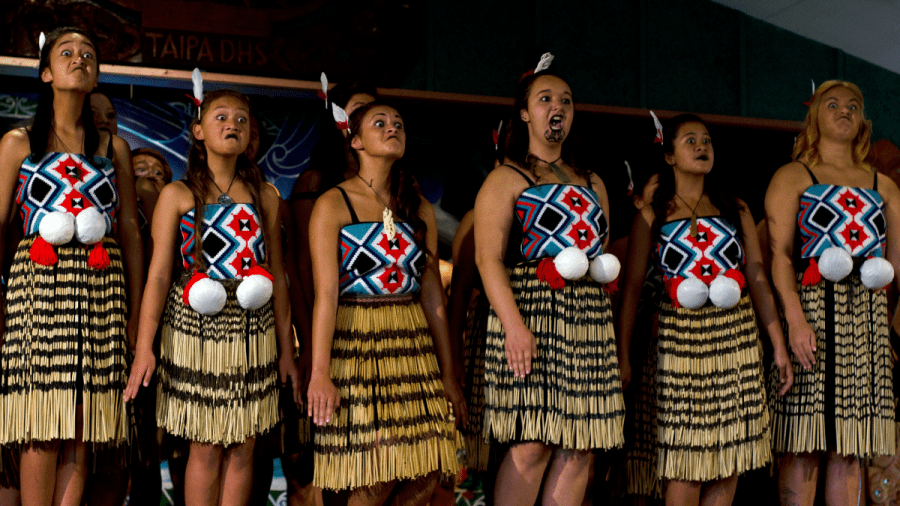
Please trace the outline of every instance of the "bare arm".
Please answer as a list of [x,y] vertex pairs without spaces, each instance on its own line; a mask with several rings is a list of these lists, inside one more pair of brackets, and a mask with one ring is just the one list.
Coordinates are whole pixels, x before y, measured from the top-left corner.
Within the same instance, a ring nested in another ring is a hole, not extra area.
[[878,176],[879,191],[884,201],[887,226],[886,258],[891,264],[894,270],[893,286],[900,291],[900,258],[900,191],[895,183],[888,177],[880,173]]
[[330,377],[330,365],[339,293],[339,267],[338,260],[339,234],[341,227],[349,222],[348,213],[337,190],[333,189],[322,195],[314,206],[310,222],[310,246],[315,294],[312,329],[312,369],[308,393],[308,414],[318,426],[330,422],[332,413],[339,405],[339,394]]
[[478,194],[475,205],[475,229],[476,263],[484,285],[486,294],[505,331],[507,362],[517,377],[523,377],[531,371],[531,359],[537,352],[535,338],[523,321],[514,298],[504,260],[506,250],[514,220],[516,199],[526,185],[522,178],[511,169],[501,166],[490,173]]
[[469,211],[463,218],[456,232],[453,243],[453,271],[448,309],[449,328],[451,349],[454,359],[455,375],[464,386],[463,356],[464,336],[467,319],[468,308],[474,289],[476,279],[479,275],[475,263],[474,211]]
[[284,269],[284,263],[281,234],[281,207],[282,201],[274,188],[269,185],[263,185],[261,193],[262,205],[266,213],[266,227],[269,240],[266,262],[269,270],[273,277],[273,291],[272,300],[275,323],[275,330],[279,348],[279,372],[280,380],[283,386],[290,379],[295,402],[300,402],[299,374],[293,357],[294,347],[294,341],[291,326],[290,302],[288,298],[288,289]]
[[433,207],[423,197],[421,211],[427,227],[426,238],[427,257],[425,268],[422,275],[420,301],[434,341],[436,353],[441,369],[445,394],[452,405],[460,423],[465,426],[467,422],[467,409],[464,397],[454,374],[453,362],[447,320],[447,315],[439,269],[439,258],[437,253],[438,235]]
[[815,363],[815,333],[805,318],[799,296],[797,284],[797,277],[792,258],[795,232],[799,207],[799,199],[808,182],[808,176],[800,163],[793,162],[779,169],[772,178],[765,199],[766,216],[772,269],[772,278],[775,291],[784,310],[785,317],[788,324],[790,347],[805,369],[809,369]]
[[780,320],[778,316],[774,298],[764,266],[755,225],[752,216],[744,203],[740,202],[740,214],[743,233],[743,243],[746,262],[745,271],[745,279],[759,319],[766,329],[772,343],[774,351],[774,361],[779,370],[780,382],[779,395],[784,395],[792,384],[793,380],[792,366],[785,342]]
[[134,174],[131,161],[130,148],[126,141],[114,135],[113,140],[113,152],[110,157],[114,164],[116,173],[116,184],[120,202],[117,234],[119,243],[123,252],[128,294],[129,310],[129,316],[127,330],[129,347],[135,350],[138,331],[141,302],[143,288],[144,252],[139,230]]
[[181,216],[189,211],[194,205],[193,195],[181,182],[174,182],[163,188],[160,197],[167,205],[157,207],[151,222],[152,246],[152,256],[142,300],[135,357],[124,396],[127,401],[135,398],[141,386],[148,386],[155,368],[155,359],[152,346],[165,305],[171,282],[172,267],[175,260],[176,244]]
[[[30,152],[30,146],[26,132],[20,128],[6,133],[0,141],[0,239],[4,245],[9,239],[8,228],[14,213],[15,195],[20,167]],[[5,303],[2,299],[2,291],[0,291],[0,345],[2,345],[5,328],[5,320],[4,309]],[[0,265],[3,265],[5,248],[0,246]]]
[[623,387],[627,387],[631,380],[630,349],[635,320],[637,316],[637,310],[652,248],[651,228],[654,218],[652,207],[648,205],[638,212],[633,223],[628,245],[627,262],[625,268],[624,282],[620,312],[618,334],[618,359]]

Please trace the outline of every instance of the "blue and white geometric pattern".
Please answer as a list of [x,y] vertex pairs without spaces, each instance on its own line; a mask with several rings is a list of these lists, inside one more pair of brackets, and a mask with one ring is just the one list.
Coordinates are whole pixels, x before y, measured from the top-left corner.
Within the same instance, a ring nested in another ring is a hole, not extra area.
[[88,157],[81,155],[51,152],[46,154],[39,162],[34,163],[27,157],[20,168],[16,198],[23,220],[25,235],[37,233],[41,219],[48,213],[56,211],[67,212],[76,216],[84,209],[94,207],[105,217],[107,228],[106,233],[111,234],[119,203],[114,166],[109,159],[101,157]]
[[[260,217],[252,204],[205,204],[203,225],[202,246],[207,275],[214,279],[242,279],[252,267],[265,261],[265,247]],[[181,250],[184,268],[189,270],[194,262],[193,252],[195,235],[194,208],[181,217],[180,227],[182,238]]]
[[425,256],[415,243],[412,227],[405,222],[395,222],[395,238],[389,241],[382,222],[364,222],[349,225],[341,228],[339,240],[339,273],[340,295],[394,295],[418,292]]
[[884,211],[884,203],[879,193],[871,189],[821,184],[811,186],[801,195],[798,216],[798,225],[802,240],[801,253],[802,258],[818,257],[828,248],[833,246],[842,247],[853,256],[865,258],[872,256],[883,257],[886,240],[886,221]]
[[546,184],[530,187],[524,190],[516,201],[516,213],[521,224],[523,233],[521,251],[525,261],[547,257],[555,257],[563,248],[576,246],[585,252],[589,259],[602,254],[602,244],[608,232],[608,225],[596,195],[592,189],[581,186],[564,184]]
[[697,218],[697,237],[692,237],[690,233],[690,219],[675,220],[664,224],[660,230],[660,238],[656,250],[658,264],[664,275],[670,278],[678,276],[685,278],[696,278],[708,285],[720,274],[730,269],[740,269],[744,262],[744,253],[735,228],[724,218],[717,216]]

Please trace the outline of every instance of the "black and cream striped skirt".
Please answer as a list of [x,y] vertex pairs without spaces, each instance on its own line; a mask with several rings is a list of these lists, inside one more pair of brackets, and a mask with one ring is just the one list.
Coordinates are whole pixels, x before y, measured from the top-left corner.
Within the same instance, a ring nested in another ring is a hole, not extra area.
[[[884,290],[872,291],[863,285],[855,271],[837,284],[824,279],[814,286],[799,286],[799,294],[805,317],[816,333],[815,366],[805,371],[793,354],[794,384],[784,397],[773,397],[774,433],[775,451],[792,453],[826,451],[835,451],[839,454],[866,457],[895,454],[896,435],[887,298]],[[777,381],[777,370],[772,373],[773,389]]]
[[531,362],[531,373],[524,378],[517,378],[507,365],[505,346],[505,332],[493,308],[488,319],[485,367],[485,401],[484,434],[501,442],[537,441],[569,449],[583,450],[620,447],[623,443],[624,404],[618,366],[610,300],[600,284],[588,278],[566,282],[565,288],[553,290],[536,276],[537,260],[516,265],[509,272],[510,282],[517,306],[525,324],[536,338],[537,354]]
[[102,459],[115,466],[126,463],[129,434],[128,411],[121,397],[127,380],[126,292],[121,250],[113,238],[105,237],[102,243],[110,258],[110,265],[102,270],[87,266],[90,249],[76,242],[54,247],[59,261],[48,267],[31,261],[30,251],[35,235],[30,235],[20,242],[11,267],[5,307],[5,330],[0,358],[0,444],[15,446],[35,441],[70,440],[76,438],[76,409],[83,415],[83,441],[90,443],[96,462]]
[[239,280],[220,280],[227,291],[227,303],[220,313],[209,316],[202,315],[183,302],[182,293],[190,275],[185,273],[169,290],[162,321],[161,343],[158,368],[157,425],[168,433],[190,441],[228,446],[268,432],[278,421],[278,349],[271,301],[256,311],[246,310],[238,305],[235,294]]
[[327,425],[314,429],[315,469],[313,485],[336,490],[357,488],[395,480],[414,479],[438,470],[448,476],[459,471],[458,451],[463,447],[462,437],[455,428],[451,410],[444,394],[440,370],[430,330],[417,298],[411,295],[341,298],[337,310],[330,368],[330,376],[340,395],[340,406]]
[[757,323],[750,296],[745,295],[734,308],[723,309],[708,305],[696,310],[675,307],[663,302],[659,322],[657,382],[658,472],[662,478],[686,481],[710,481],[725,478],[764,466],[772,460],[767,399],[764,383]]
[[485,439],[483,433],[484,407],[484,387],[486,334],[487,322],[490,306],[483,292],[471,300],[468,310],[464,342],[465,397],[467,402],[468,418],[468,426],[462,429],[466,444],[466,466],[468,471],[485,472],[488,468],[490,453],[490,444]]

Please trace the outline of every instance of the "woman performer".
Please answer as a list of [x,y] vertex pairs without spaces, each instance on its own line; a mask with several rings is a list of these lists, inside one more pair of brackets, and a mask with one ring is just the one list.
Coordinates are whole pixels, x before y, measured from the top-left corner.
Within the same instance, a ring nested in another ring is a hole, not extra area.
[[794,147],[794,161],[778,169],[765,196],[774,285],[782,305],[796,372],[795,386],[788,395],[774,402],[774,448],[780,455],[779,482],[782,505],[813,505],[821,457],[826,459],[826,498],[829,505],[856,504],[860,494],[859,459],[879,455],[892,455],[896,450],[887,299],[882,287],[890,283],[900,262],[900,194],[893,180],[874,171],[865,160],[870,149],[871,124],[865,119],[863,94],[855,84],[832,80],[819,85],[810,102],[804,129]]

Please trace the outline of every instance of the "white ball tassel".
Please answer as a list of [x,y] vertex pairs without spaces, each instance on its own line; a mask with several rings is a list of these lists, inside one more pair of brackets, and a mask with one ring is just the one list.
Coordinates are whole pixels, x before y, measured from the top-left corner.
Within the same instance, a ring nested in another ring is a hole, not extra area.
[[677,292],[677,300],[682,307],[689,309],[697,309],[703,306],[707,301],[709,294],[709,289],[704,282],[696,278],[686,278],[678,285]]
[[596,256],[590,263],[589,271],[591,278],[600,283],[605,284],[612,282],[618,278],[621,268],[621,264],[615,255],[609,253]]
[[853,268],[853,262],[852,257],[849,252],[840,247],[829,247],[823,252],[818,261],[819,273],[826,279],[833,282],[838,282],[850,274]]
[[733,307],[740,301],[741,295],[741,288],[737,281],[724,275],[720,275],[711,282],[709,289],[709,299],[717,308],[728,309]]
[[75,219],[75,235],[79,242],[86,245],[94,244],[102,240],[107,230],[107,224],[105,219],[102,214],[93,207],[89,207],[79,212]]
[[860,272],[860,277],[863,284],[869,289],[876,290],[883,288],[889,284],[894,279],[894,271],[890,262],[883,258],[879,257],[873,257],[868,259],[861,265]]
[[565,248],[556,255],[553,261],[557,271],[562,278],[569,280],[581,279],[588,271],[590,264],[586,254],[578,247],[571,246]]
[[273,292],[273,276],[260,266],[256,266],[249,270],[248,276],[245,276],[236,289],[236,297],[239,305],[247,310],[257,310],[263,307],[271,299]]
[[223,285],[219,282],[210,278],[206,273],[196,272],[184,288],[184,299],[194,310],[203,315],[210,316],[217,314],[224,308],[227,298],[227,293]]
[[59,211],[55,211],[46,214],[41,220],[39,224],[39,235],[48,243],[56,246],[65,244],[71,241],[75,233],[75,218],[71,213]]

